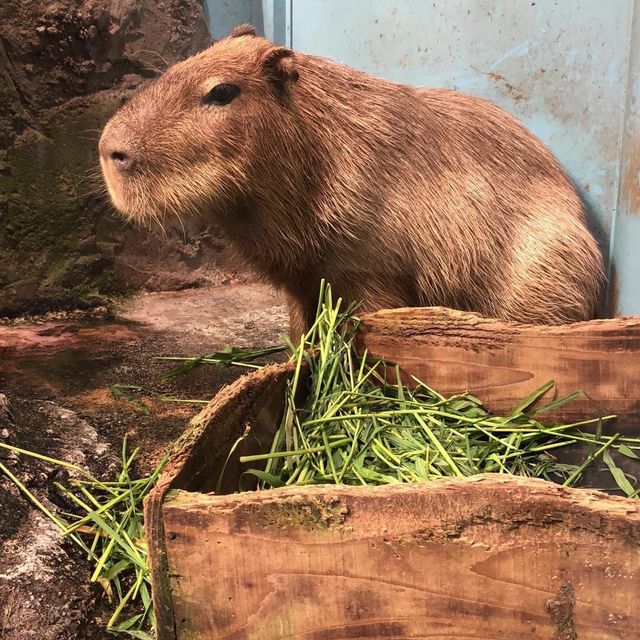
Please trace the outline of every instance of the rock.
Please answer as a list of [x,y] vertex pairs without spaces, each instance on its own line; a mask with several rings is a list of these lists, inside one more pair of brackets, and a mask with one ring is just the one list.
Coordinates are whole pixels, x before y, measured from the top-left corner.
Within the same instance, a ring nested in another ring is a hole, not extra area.
[[[99,436],[94,427],[71,410],[63,407],[52,401],[45,401],[39,409],[40,413],[46,416],[50,422],[49,433],[54,434],[58,444],[57,456],[66,461],[82,467],[87,467],[87,459],[93,459],[102,458],[108,451],[108,445]],[[112,462],[115,466],[116,459],[112,457]]]
[[[16,485],[0,472],[0,513],[4,514],[0,522],[0,637],[4,640],[77,640],[84,638],[96,593],[90,582],[91,568],[82,552],[63,538],[57,526],[22,495]],[[26,401],[16,398],[15,436],[23,446],[78,465],[94,473],[104,473],[106,477],[113,477],[118,464],[118,456],[99,435],[93,426],[75,412],[52,401]],[[29,457],[2,454],[2,461],[51,513],[59,511],[52,486],[53,479],[60,471]],[[28,429],[34,444],[24,437]]]
[[94,0],[29,1],[5,0],[0,6],[0,316],[103,303],[106,297],[144,287],[150,289],[177,289],[221,280],[223,271],[215,263],[226,260],[226,253],[206,223],[189,230],[193,237],[184,240],[178,232],[169,232],[167,241],[158,233],[125,227],[107,202],[99,175],[96,146],[101,128],[124,96],[151,79],[164,67],[206,46],[211,41],[198,0],[124,0],[113,4]]
[[91,591],[89,567],[80,560],[79,553],[68,554],[71,549],[63,540],[59,530],[48,518],[38,511],[31,510],[16,535],[3,543],[0,564],[0,599],[4,610],[0,609],[0,627],[2,639],[11,640],[56,640],[80,638],[89,611],[83,604],[90,599]]
[[[10,404],[8,398],[4,393],[0,393],[0,425],[4,425],[13,421]],[[8,437],[8,430],[4,427],[1,432],[3,438]],[[6,437],[3,433],[7,432]]]

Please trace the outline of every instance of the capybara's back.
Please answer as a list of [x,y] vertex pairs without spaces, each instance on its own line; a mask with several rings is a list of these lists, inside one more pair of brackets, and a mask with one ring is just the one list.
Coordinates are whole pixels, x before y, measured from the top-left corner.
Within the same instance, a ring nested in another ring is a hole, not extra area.
[[321,58],[295,53],[257,37],[245,26],[201,54],[179,64],[122,108],[107,126],[100,144],[102,165],[112,198],[119,209],[134,218],[197,214],[214,217],[237,248],[263,276],[286,292],[291,308],[293,329],[299,333],[313,317],[318,282],[325,277],[343,298],[361,301],[366,311],[386,307],[442,305],[523,322],[560,323],[593,318],[603,281],[602,257],[585,223],[583,205],[574,187],[548,149],[513,118],[487,101],[453,91],[412,88],[382,80]]

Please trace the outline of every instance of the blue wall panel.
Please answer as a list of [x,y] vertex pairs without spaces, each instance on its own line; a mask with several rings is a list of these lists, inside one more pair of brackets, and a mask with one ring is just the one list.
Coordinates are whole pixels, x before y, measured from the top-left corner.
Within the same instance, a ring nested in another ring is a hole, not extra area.
[[238,24],[249,23],[256,27],[257,31],[277,43],[290,45],[290,22],[291,0],[204,0],[203,5],[210,32],[215,39],[219,39],[227,35]]

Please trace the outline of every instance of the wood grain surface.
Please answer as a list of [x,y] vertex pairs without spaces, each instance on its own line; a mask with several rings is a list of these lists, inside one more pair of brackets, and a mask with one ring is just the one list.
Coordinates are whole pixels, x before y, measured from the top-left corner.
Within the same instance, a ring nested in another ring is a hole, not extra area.
[[560,396],[580,389],[589,395],[566,405],[552,414],[552,418],[564,421],[576,421],[611,414],[618,415],[615,428],[627,433],[640,433],[640,317],[601,320],[558,326],[521,325],[482,317],[476,314],[436,307],[386,310],[363,316],[358,335],[359,350],[367,349],[373,358],[386,358],[400,365],[406,382],[414,376],[445,395],[468,391],[481,398],[489,409],[499,414],[508,413],[533,391],[551,380],[556,381]]
[[500,476],[488,476],[424,484],[375,487],[322,487],[274,490],[227,496],[209,496],[178,492],[169,494],[162,506],[177,640],[340,640],[353,638],[515,640],[603,640],[640,637],[640,612],[636,606],[640,595],[640,514],[635,502],[598,493],[566,489],[542,481]]

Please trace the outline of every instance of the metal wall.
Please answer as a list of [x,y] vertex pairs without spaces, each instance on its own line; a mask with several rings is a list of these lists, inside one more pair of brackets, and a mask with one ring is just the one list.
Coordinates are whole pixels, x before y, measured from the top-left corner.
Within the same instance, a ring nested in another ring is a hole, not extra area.
[[203,0],[203,6],[212,36],[217,39],[224,37],[238,24],[249,23],[255,26],[259,33],[280,44],[290,45],[291,39],[291,34],[290,30],[292,5],[291,0]]
[[[408,84],[452,88],[489,98],[520,119],[553,150],[581,190],[591,210],[591,223],[606,255],[611,257],[611,308],[620,315],[640,314],[640,289],[636,284],[640,268],[640,159],[635,145],[640,133],[640,0],[406,0],[275,0],[255,2],[208,0],[208,5],[250,6],[262,16],[266,34],[301,51],[327,56],[371,73]],[[280,21],[267,17],[278,14]]]

